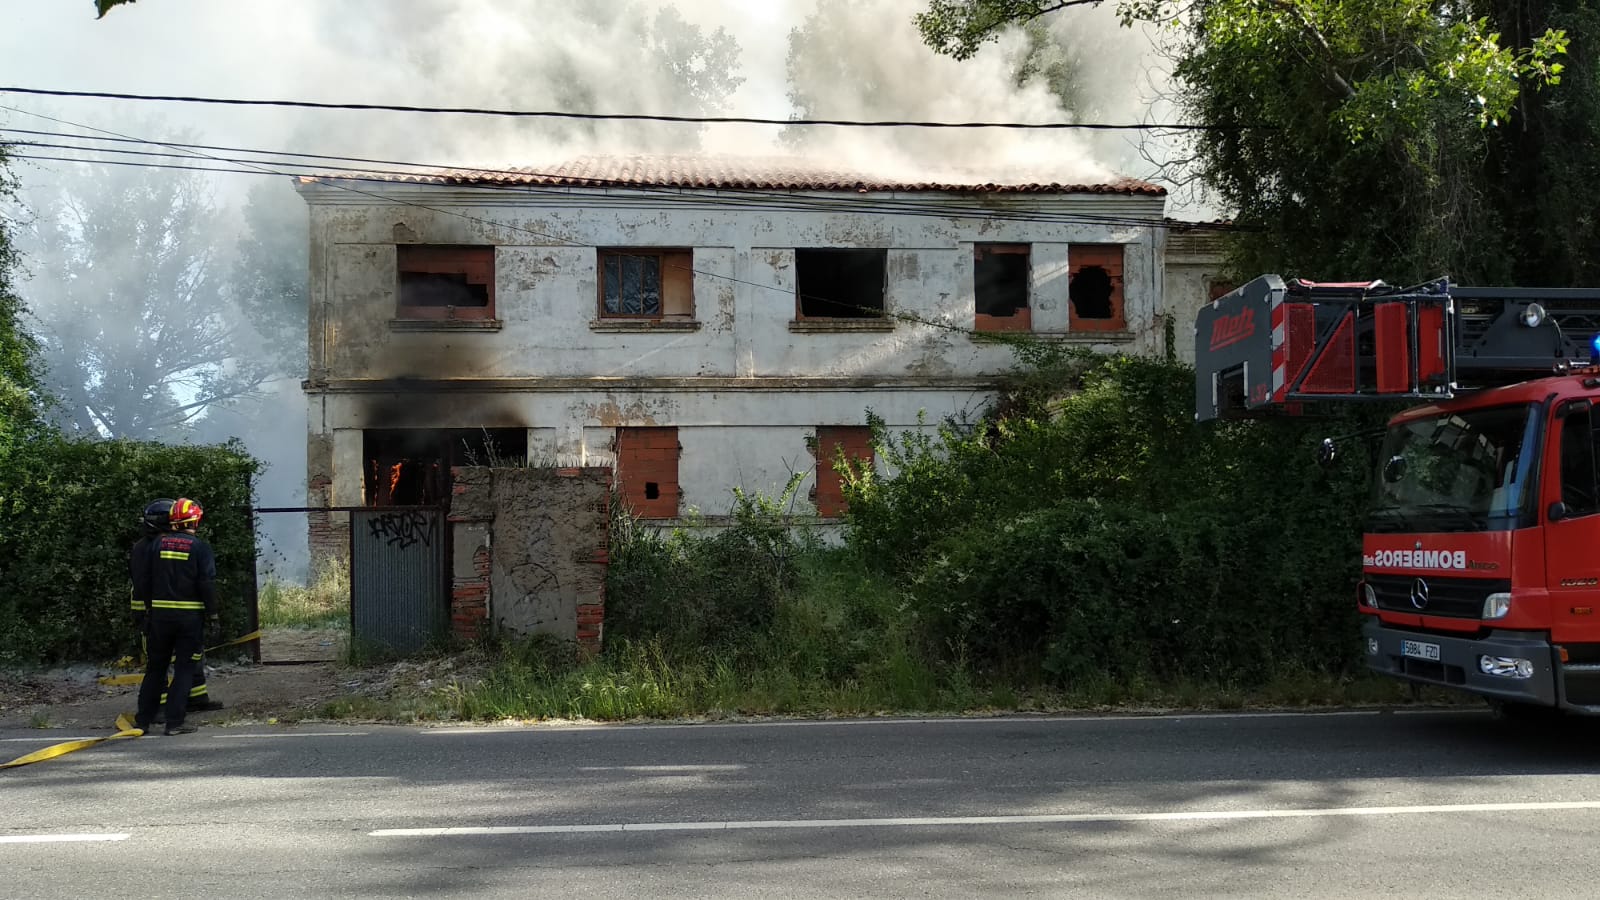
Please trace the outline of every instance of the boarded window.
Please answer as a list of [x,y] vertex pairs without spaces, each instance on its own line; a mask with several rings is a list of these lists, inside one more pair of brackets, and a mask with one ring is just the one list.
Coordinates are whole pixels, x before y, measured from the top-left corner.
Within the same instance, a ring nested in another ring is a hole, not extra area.
[[847,508],[844,492],[844,477],[836,470],[836,463],[841,457],[853,463],[870,462],[874,459],[871,428],[866,426],[819,426],[817,430],[814,502],[819,516],[832,517],[843,515]]
[[404,245],[397,245],[398,293],[397,317],[435,319],[443,318],[488,319],[494,318],[494,247],[487,246]]
[[615,475],[620,493],[633,514],[642,518],[676,518],[679,513],[680,492],[678,478],[680,451],[676,427],[626,427],[617,429]]
[[1076,244],[1069,247],[1069,302],[1070,312],[1069,329],[1083,331],[1126,331],[1123,283],[1123,245],[1106,245]]
[[851,250],[839,249],[797,249],[795,253],[799,318],[883,318],[885,310],[887,251],[882,249]]
[[600,317],[605,318],[688,319],[693,318],[693,252],[686,250],[614,249],[599,251]]
[[1026,331],[1031,329],[1031,316],[1029,306],[1030,259],[1029,244],[976,244],[974,250],[975,256],[974,283],[975,327],[979,332]]

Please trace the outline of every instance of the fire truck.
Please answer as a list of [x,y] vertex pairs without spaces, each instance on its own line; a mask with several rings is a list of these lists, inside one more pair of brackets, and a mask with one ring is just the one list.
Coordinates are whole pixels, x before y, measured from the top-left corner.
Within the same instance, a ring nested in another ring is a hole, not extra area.
[[[1415,684],[1448,687],[1480,695],[1509,713],[1545,709],[1600,715],[1600,483],[1596,469],[1600,411],[1600,290],[1464,287],[1443,279],[1408,288],[1372,283],[1312,283],[1267,274],[1204,306],[1196,320],[1197,420],[1299,413],[1323,401],[1402,400],[1383,433],[1363,537],[1362,574],[1356,591],[1366,663],[1370,670]],[[1334,440],[1324,440],[1318,452],[1328,462],[1340,451]]]

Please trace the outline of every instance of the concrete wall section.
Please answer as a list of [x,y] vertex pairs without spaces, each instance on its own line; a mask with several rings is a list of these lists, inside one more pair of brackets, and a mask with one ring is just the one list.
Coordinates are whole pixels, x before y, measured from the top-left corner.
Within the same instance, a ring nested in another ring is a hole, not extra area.
[[1168,235],[1164,259],[1165,275],[1165,305],[1173,320],[1175,349],[1179,358],[1192,364],[1195,358],[1194,324],[1198,310],[1209,302],[1214,288],[1230,286],[1225,279],[1225,257],[1221,234],[1214,231],[1180,230]]
[[602,639],[609,518],[610,472],[601,468],[459,468],[452,471],[454,484],[450,520],[452,532],[452,622],[455,633],[464,639],[479,636],[484,622],[513,635],[549,634],[592,652],[598,650]]

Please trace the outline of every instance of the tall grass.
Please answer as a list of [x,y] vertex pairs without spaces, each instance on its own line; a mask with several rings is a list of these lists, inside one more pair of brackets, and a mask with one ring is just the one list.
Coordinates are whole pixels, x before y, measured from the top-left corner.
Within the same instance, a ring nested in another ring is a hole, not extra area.
[[1295,670],[1253,683],[1091,677],[1064,682],[1041,669],[977,667],[963,657],[923,643],[922,630],[893,582],[873,574],[848,550],[813,548],[792,559],[797,580],[771,602],[771,622],[713,647],[696,647],[671,628],[656,634],[609,634],[603,655],[580,661],[570,645],[543,636],[495,647],[496,662],[483,680],[441,688],[423,713],[412,698],[400,713],[404,718],[616,720],[762,716],[864,716],[880,714],[948,714],[1124,708],[1233,709],[1252,706],[1297,707],[1407,702],[1402,686],[1367,676],[1347,677]]
[[348,568],[342,561],[335,559],[324,561],[309,585],[300,585],[270,577],[259,593],[260,622],[265,627],[311,628],[316,627],[348,627],[350,612],[350,588]]

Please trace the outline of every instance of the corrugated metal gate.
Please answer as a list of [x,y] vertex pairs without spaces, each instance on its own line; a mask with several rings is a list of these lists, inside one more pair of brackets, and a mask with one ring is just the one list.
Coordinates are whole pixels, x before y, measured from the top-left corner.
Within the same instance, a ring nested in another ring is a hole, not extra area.
[[352,641],[372,645],[381,645],[400,652],[414,652],[445,633],[449,622],[445,585],[444,515],[439,508],[413,508],[377,507],[351,511],[350,554]]

